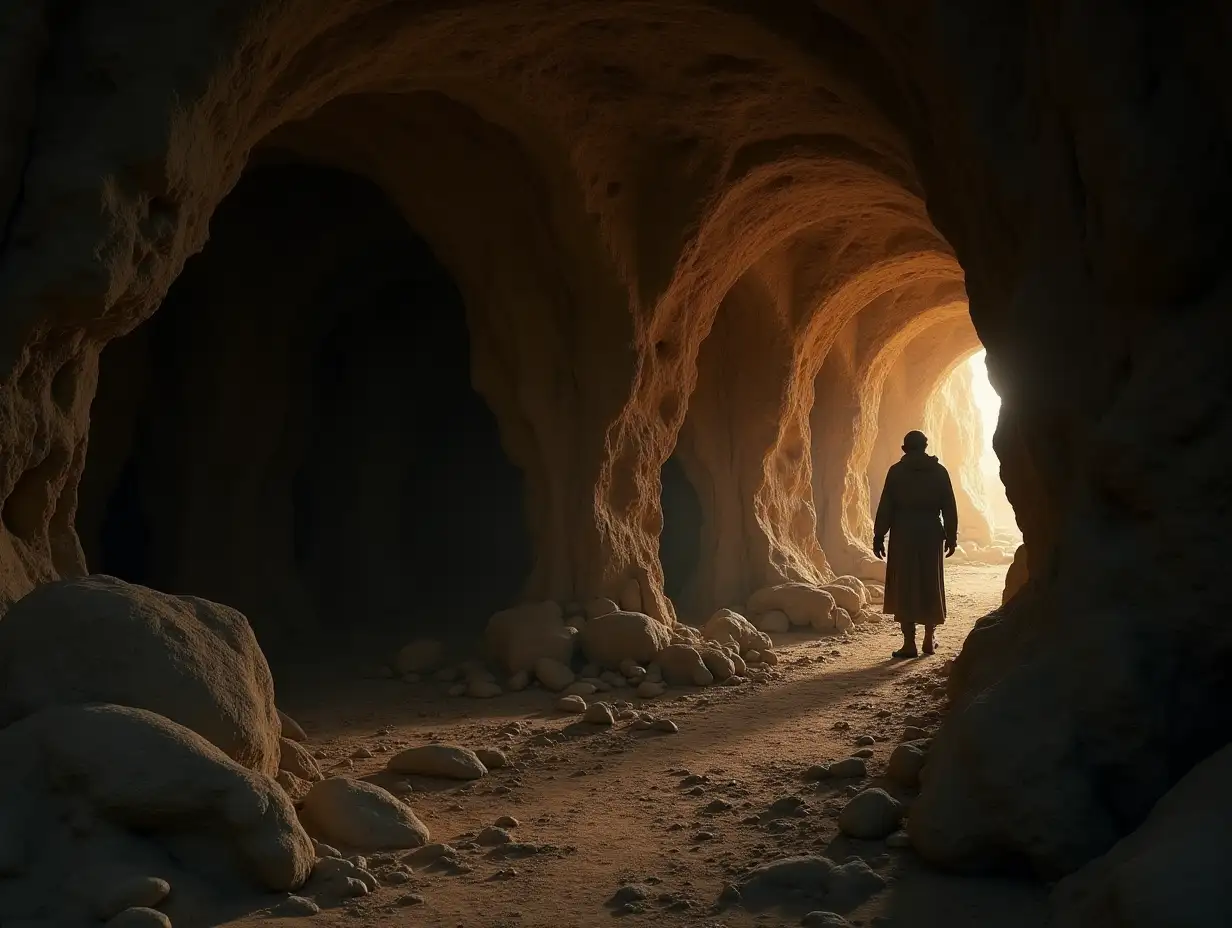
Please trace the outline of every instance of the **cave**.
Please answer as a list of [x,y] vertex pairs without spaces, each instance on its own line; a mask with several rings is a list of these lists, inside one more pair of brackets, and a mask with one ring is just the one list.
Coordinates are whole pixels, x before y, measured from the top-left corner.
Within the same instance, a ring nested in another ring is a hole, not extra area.
[[[165,692],[134,706],[139,672],[96,690],[38,673],[85,674],[71,634],[109,620],[96,570],[141,582],[114,596],[201,595],[235,609],[266,650],[299,644],[355,672],[348,644],[369,641],[381,673],[362,678],[409,712],[489,715],[558,711],[530,677],[543,658],[582,671],[599,609],[636,613],[649,660],[788,583],[810,595],[851,576],[873,591],[887,570],[870,549],[870,513],[906,430],[931,422],[946,457],[971,465],[948,377],[980,350],[1001,409],[991,440],[1014,529],[968,511],[966,544],[1015,551],[1002,588],[967,598],[969,627],[925,688],[872,637],[863,667],[842,656],[769,665],[744,712],[718,704],[676,740],[735,766],[760,756],[748,729],[801,760],[808,744],[848,751],[832,716],[854,686],[907,687],[937,713],[904,829],[924,873],[949,872],[954,894],[986,875],[1031,873],[1061,927],[1232,924],[1222,872],[1232,807],[1221,783],[1232,764],[1227,518],[1232,430],[1225,316],[1232,293],[1232,97],[1224,66],[1232,32],[1226,4],[800,0],[529,3],[257,0],[112,4],[14,4],[0,40],[0,787],[61,784],[75,744],[99,748],[74,782],[128,782],[108,726],[118,718],[167,752],[194,733]],[[250,791],[224,811],[264,809],[277,818],[270,892],[301,889],[316,858],[288,797],[269,784],[282,754],[271,675],[252,683],[254,750],[193,754],[202,769]],[[392,666],[408,638],[455,636],[472,659],[413,682]],[[71,924],[9,905],[0,879],[0,923]],[[25,804],[80,821],[50,787]],[[410,741],[428,733],[404,716],[382,725]],[[605,755],[612,781],[640,784],[643,776]],[[192,793],[226,832],[211,789]],[[78,789],[72,797],[112,818],[114,808]],[[0,841],[0,871],[22,866]],[[255,645],[244,666],[269,671]]]
[[701,544],[703,512],[700,499],[681,461],[673,455],[664,464],[661,470],[661,503],[663,526],[659,535],[659,555],[664,575],[664,594],[678,606],[685,601],[690,585],[694,581],[701,554]]
[[472,640],[490,614],[518,599],[531,565],[521,472],[504,454],[495,416],[473,388],[465,304],[447,272],[374,184],[344,172],[270,158],[248,170],[212,218],[210,242],[188,263],[153,318],[102,352],[76,525],[90,570],[137,583],[232,604],[247,615],[267,648],[316,630],[339,642],[396,643],[420,631]]

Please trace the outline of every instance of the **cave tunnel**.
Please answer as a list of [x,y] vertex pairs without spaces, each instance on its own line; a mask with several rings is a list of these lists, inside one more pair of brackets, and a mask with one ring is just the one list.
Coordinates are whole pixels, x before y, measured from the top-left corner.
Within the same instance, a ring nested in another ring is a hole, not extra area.
[[90,569],[166,590],[222,601],[246,613],[267,649],[308,626],[351,641],[403,640],[419,631],[473,639],[489,614],[516,599],[530,568],[531,551],[524,520],[521,472],[504,455],[495,417],[471,385],[469,339],[463,299],[447,272],[377,187],[349,173],[294,163],[267,163],[251,168],[214,214],[208,246],[188,263],[153,318],[103,351],[77,524]]
[[659,555],[664,574],[664,591],[668,598],[679,605],[685,598],[700,564],[703,511],[698,493],[677,456],[672,455],[661,468],[661,504],[663,524],[659,539]]

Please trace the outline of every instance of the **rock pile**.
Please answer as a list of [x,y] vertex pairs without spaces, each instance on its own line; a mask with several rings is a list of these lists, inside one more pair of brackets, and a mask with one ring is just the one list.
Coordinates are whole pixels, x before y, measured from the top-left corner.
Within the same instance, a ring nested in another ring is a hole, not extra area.
[[[340,859],[332,844],[364,850],[419,847],[429,840],[429,831],[408,806],[371,782],[323,776],[300,725],[276,708],[270,670],[244,616],[228,607],[192,597],[171,596],[101,575],[46,584],[16,603],[0,624],[0,876],[0,924],[166,926],[197,916],[221,900],[281,893],[271,914],[312,915],[324,903],[371,892],[377,881],[360,858]],[[403,665],[428,669],[441,657],[432,647],[415,647],[399,655]]]

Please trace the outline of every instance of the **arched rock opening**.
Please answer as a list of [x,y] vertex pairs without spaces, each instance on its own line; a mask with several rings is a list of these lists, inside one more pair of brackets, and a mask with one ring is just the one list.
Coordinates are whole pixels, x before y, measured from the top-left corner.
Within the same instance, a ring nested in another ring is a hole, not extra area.
[[532,566],[520,472],[503,454],[496,418],[473,388],[465,305],[451,278],[377,187],[346,172],[292,163],[265,164],[248,171],[212,218],[210,244],[187,264],[154,318],[104,350],[91,415],[90,448],[81,487],[77,525],[90,568],[154,587],[223,601],[244,610],[267,646],[283,634],[301,635],[315,625],[339,639],[358,633],[476,635],[486,617],[518,597]]
[[665,594],[675,605],[678,614],[695,583],[701,559],[704,518],[701,501],[685,466],[674,454],[664,464],[661,473],[661,503],[663,527],[660,533],[659,557],[663,569]]
[[[1226,563],[1232,420],[1225,353],[1231,200],[1226,6],[1211,3],[1058,5],[1011,2],[863,3],[664,4],[671,14],[651,19],[646,4],[430,4],[241,0],[180,5],[122,21],[88,0],[43,17],[44,4],[25,4],[0,38],[8,65],[0,121],[13,143],[0,151],[0,441],[0,594],[6,603],[46,581],[85,568],[73,529],[99,346],[150,313],[204,237],[209,217],[263,138],[378,181],[452,270],[471,312],[506,323],[473,345],[512,457],[525,469],[533,534],[542,546],[528,587],[537,598],[609,594],[634,577],[654,615],[670,621],[658,556],[659,476],[687,414],[700,348],[720,303],[754,269],[788,337],[773,358],[783,377],[759,471],[745,468],[730,524],[745,526],[738,550],[767,552],[742,575],[811,578],[862,556],[864,475],[877,455],[872,420],[857,426],[850,467],[819,475],[811,458],[823,418],[849,402],[874,421],[863,364],[886,365],[859,340],[903,328],[887,305],[918,299],[869,270],[913,250],[930,252],[911,276],[936,276],[950,250],[961,260],[969,310],[1005,405],[994,442],[1030,554],[1028,585],[970,636],[949,680],[956,707],[931,747],[929,779],[908,820],[918,852],[953,867],[1019,857],[1053,877],[1102,854],[1195,764],[1230,740]],[[818,377],[842,387],[833,406],[818,407]],[[935,294],[930,307],[963,306],[957,294]]]

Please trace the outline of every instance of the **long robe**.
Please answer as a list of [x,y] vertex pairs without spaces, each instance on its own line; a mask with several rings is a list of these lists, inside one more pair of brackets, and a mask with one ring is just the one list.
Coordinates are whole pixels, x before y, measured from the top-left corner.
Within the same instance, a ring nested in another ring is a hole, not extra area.
[[936,458],[923,452],[909,452],[889,468],[877,511],[874,530],[875,539],[883,539],[889,533],[883,613],[894,616],[900,624],[942,625],[946,617],[943,543],[957,544],[957,506],[949,474]]

